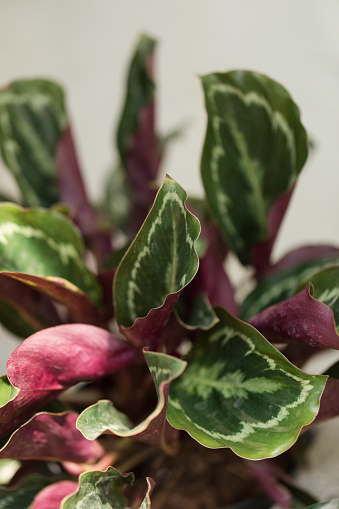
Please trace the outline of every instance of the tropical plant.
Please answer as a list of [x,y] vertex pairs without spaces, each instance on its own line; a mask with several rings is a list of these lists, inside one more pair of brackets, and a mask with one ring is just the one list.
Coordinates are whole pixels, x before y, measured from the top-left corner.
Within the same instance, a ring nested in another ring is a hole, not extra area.
[[[162,138],[155,128],[154,39],[141,36],[129,69],[126,97],[117,133],[119,163],[108,179],[103,200],[96,208],[90,203],[80,171],[62,89],[58,84],[42,79],[15,81],[0,91],[0,142],[2,159],[15,178],[21,193],[20,203],[4,195],[0,207],[0,320],[6,328],[24,340],[12,353],[7,362],[7,375],[0,379],[1,476],[0,506],[15,508],[150,508],[153,480],[133,482],[132,468],[143,475],[142,464],[151,465],[163,452],[174,460],[187,443],[198,443],[237,460],[244,470],[284,507],[305,507],[316,501],[303,493],[270,459],[290,449],[306,426],[338,414],[338,365],[333,365],[326,375],[310,375],[300,369],[306,360],[323,348],[338,349],[339,248],[327,245],[300,247],[273,264],[271,250],[299,174],[307,158],[308,142],[298,109],[286,89],[266,76],[245,70],[201,76],[208,120],[200,167],[206,198],[188,198],[181,186],[167,175],[158,186],[161,163],[172,135]],[[232,251],[244,265],[254,267],[250,282],[254,288],[242,302],[237,302],[224,262]],[[15,474],[4,481],[4,469],[14,468]],[[152,504],[156,507],[156,487]]]

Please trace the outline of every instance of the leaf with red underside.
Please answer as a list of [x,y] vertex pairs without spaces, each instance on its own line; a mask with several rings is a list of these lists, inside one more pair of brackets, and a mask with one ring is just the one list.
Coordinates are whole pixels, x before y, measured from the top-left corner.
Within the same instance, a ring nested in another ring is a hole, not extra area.
[[35,459],[43,459],[59,461],[71,461],[75,463],[89,463],[94,461],[104,454],[104,450],[98,442],[86,440],[83,436],[76,428],[76,422],[78,414],[71,412],[66,412],[59,414],[54,414],[43,412],[33,416],[30,420],[17,429],[11,436],[4,446],[0,449],[0,459],[4,459],[8,458],[20,460]]
[[269,260],[270,250],[289,200],[289,195],[306,160],[308,148],[306,132],[300,120],[299,110],[285,88],[268,77],[261,74],[245,70],[205,75],[201,78],[204,91],[208,122],[201,162],[201,174],[208,202],[229,245],[243,264],[256,263],[258,275],[266,271]]
[[114,287],[114,297],[116,318],[121,331],[134,345],[141,349],[146,346],[153,350],[161,344],[163,330],[182,291],[193,279],[198,269],[199,260],[195,248],[195,243],[200,233],[200,223],[187,209],[185,205],[187,194],[178,183],[167,176],[158,192],[153,206],[140,230],[121,262],[115,274]]
[[320,246],[306,246],[290,252],[277,263],[271,269],[264,279],[262,279],[256,287],[246,298],[242,304],[241,309],[241,318],[246,321],[270,306],[274,305],[291,297],[294,293],[297,287],[305,280],[303,289],[309,281],[307,279],[317,271],[327,266],[335,265],[339,263],[339,248],[327,245]]
[[132,231],[136,233],[149,210],[155,196],[154,182],[157,176],[162,154],[162,149],[160,141],[155,129],[155,107],[154,94],[155,90],[154,77],[154,50],[157,42],[146,35],[142,35],[139,40],[129,68],[127,82],[127,89],[125,101],[117,133],[117,143],[121,161],[124,171],[131,206],[129,221]]
[[[101,321],[100,313],[98,308],[89,298],[86,294],[77,287],[65,279],[57,277],[41,277],[19,272],[2,272],[0,276],[4,275],[19,282],[19,287],[18,292],[21,296],[21,291],[25,292],[24,286],[28,286],[62,304],[66,306],[65,310],[67,313],[67,322],[78,322],[96,325],[100,325]],[[2,292],[2,288],[0,288],[0,297]]]
[[293,342],[299,342],[310,346],[328,348],[339,349],[339,337],[336,330],[333,313],[329,307],[313,297],[313,284],[309,286],[296,295],[287,300],[268,308],[249,320],[249,323],[262,333],[269,341],[278,343]]
[[105,259],[111,252],[111,232],[104,232],[99,229],[98,217],[88,198],[84,182],[82,178],[70,125],[68,124],[63,133],[56,147],[56,172],[58,188],[59,200],[66,203],[71,206],[74,213],[74,221],[79,227],[85,238],[89,239],[92,249],[100,260]]
[[33,501],[29,508],[30,509],[60,509],[60,505],[62,501],[66,496],[70,495],[76,491],[78,487],[78,483],[71,481],[61,481],[56,483],[51,484],[45,488],[44,488],[35,496]]
[[77,427],[87,439],[92,440],[98,437],[107,431],[115,435],[122,437],[132,437],[142,442],[153,444],[160,444],[166,450],[176,449],[176,442],[171,443],[171,438],[176,439],[176,434],[171,437],[166,434],[166,412],[168,395],[170,383],[181,375],[186,366],[186,362],[174,357],[164,354],[145,351],[145,358],[153,378],[158,398],[158,402],[156,407],[152,413],[143,421],[137,425],[132,424],[126,415],[116,409],[111,401],[100,401],[83,411],[78,418]]
[[6,328],[19,337],[25,338],[41,329],[54,326],[61,324],[60,318],[50,298],[34,289],[34,288],[12,278],[0,273],[0,321]]
[[81,381],[95,380],[120,369],[134,360],[137,354],[129,345],[105,330],[90,325],[78,324],[67,324],[40,331],[29,337],[12,353],[7,364],[8,380],[15,390],[19,390],[15,398],[10,400],[8,394],[12,394],[7,385],[2,383],[5,396],[1,398],[3,406],[0,413],[0,436],[3,436],[22,422],[49,401],[56,398],[61,391]]

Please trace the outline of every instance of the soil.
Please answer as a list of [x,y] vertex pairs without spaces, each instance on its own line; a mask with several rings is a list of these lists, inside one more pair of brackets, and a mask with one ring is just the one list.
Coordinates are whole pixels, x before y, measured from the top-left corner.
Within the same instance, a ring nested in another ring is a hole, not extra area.
[[205,448],[190,439],[182,448],[179,454],[174,457],[169,457],[161,453],[149,464],[144,467],[146,475],[153,478],[156,483],[152,496],[152,509],[217,509],[258,495],[262,492],[256,481],[252,478],[244,466],[243,461],[228,449],[214,450]]

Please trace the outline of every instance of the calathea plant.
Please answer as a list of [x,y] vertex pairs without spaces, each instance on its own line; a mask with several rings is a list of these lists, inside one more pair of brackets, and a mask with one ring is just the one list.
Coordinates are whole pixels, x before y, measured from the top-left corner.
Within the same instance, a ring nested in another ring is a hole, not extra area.
[[[169,137],[161,138],[155,129],[154,41],[144,35],[139,41],[129,69],[126,97],[116,137],[120,162],[110,176],[99,208],[90,203],[82,180],[62,89],[55,83],[41,79],[15,81],[0,91],[0,140],[2,159],[15,178],[21,193],[20,203],[4,195],[0,208],[0,317],[4,326],[23,340],[8,359],[7,372],[0,380],[1,467],[17,467],[13,477],[6,480],[0,492],[0,507],[23,508],[117,508],[219,507],[233,501],[231,486],[223,483],[223,491],[212,488],[218,472],[231,471],[234,461],[238,478],[254,479],[282,507],[307,507],[315,500],[300,491],[271,459],[290,449],[305,426],[338,414],[338,367],[334,365],[325,376],[309,375],[300,369],[306,360],[321,349],[337,348],[339,248],[327,245],[300,247],[272,265],[271,250],[297,179],[307,157],[308,141],[295,104],[285,88],[266,76],[247,71],[209,74],[201,78],[208,119],[200,169],[207,199],[188,198],[181,186],[167,175],[157,188],[156,182]],[[244,265],[254,266],[253,289],[243,302],[236,302],[224,261],[232,251]],[[189,491],[190,475],[201,457],[206,467],[198,481],[209,478],[212,490],[204,501],[202,488],[197,501]],[[183,463],[187,470],[173,478]],[[165,501],[160,491],[167,486]],[[278,350],[272,343],[286,345]]]

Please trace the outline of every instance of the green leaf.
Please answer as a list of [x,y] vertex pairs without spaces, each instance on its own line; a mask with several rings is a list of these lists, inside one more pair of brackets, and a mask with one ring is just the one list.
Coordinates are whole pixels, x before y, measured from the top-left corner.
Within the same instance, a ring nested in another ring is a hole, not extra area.
[[174,379],[181,375],[186,366],[185,362],[177,358],[164,354],[145,351],[144,355],[153,378],[158,398],[158,402],[156,408],[146,419],[136,426],[131,423],[127,416],[115,408],[112,402],[104,400],[100,401],[83,411],[80,415],[77,422],[77,427],[87,439],[92,440],[98,437],[105,432],[109,431],[114,434],[121,437],[134,437],[143,442],[155,444],[161,443],[166,449],[165,425],[166,417],[166,409],[169,386]]
[[125,485],[131,485],[135,479],[132,473],[125,476],[112,467],[108,467],[106,471],[98,471],[86,472],[80,475],[78,491],[64,499],[61,505],[61,509],[121,509],[126,509],[127,505],[127,500],[122,491]]
[[37,493],[49,484],[49,481],[41,477],[35,477],[26,479],[21,486],[15,489],[8,489],[4,488],[0,489],[0,509],[28,509],[33,501],[34,498]]
[[205,291],[195,294],[191,302],[191,309],[185,309],[187,306],[182,296],[179,300],[176,307],[177,317],[179,321],[186,329],[191,330],[200,329],[207,330],[213,327],[218,321],[218,319]]
[[41,277],[56,277],[65,279],[85,292],[95,303],[99,302],[100,291],[94,276],[87,268],[83,260],[84,247],[78,232],[72,224],[62,215],[41,209],[24,209],[16,205],[8,204],[0,204],[0,270],[4,272],[22,272]]
[[139,508],[140,509],[151,509],[151,503],[150,496],[153,489],[154,485],[155,484],[153,480],[149,478],[146,478],[147,484],[147,492],[143,501]]
[[307,509],[339,509],[339,499],[334,499],[332,500],[315,504],[311,506],[308,506]]
[[151,75],[149,61],[153,54],[156,45],[156,41],[146,35],[142,35],[139,40],[129,69],[127,85],[127,92],[123,109],[118,129],[117,138],[118,148],[122,163],[126,166],[127,162],[126,160],[131,143],[138,130],[142,110],[153,101],[155,87]]
[[46,80],[37,79],[17,81],[0,91],[0,147],[3,160],[15,177],[27,205],[35,206],[39,205],[47,207],[58,201],[58,195],[56,177],[56,161],[55,156],[57,145],[66,126],[66,118],[63,92],[59,85]]
[[169,295],[178,294],[190,282],[197,272],[199,260],[195,250],[194,243],[200,234],[200,223],[185,207],[186,194],[179,184],[167,177],[159,191],[153,206],[137,236],[124,257],[116,272],[114,284],[114,292],[116,316],[119,325],[126,327],[131,327],[137,318],[146,317],[152,309],[161,308]]
[[14,400],[19,392],[19,389],[15,388],[9,381],[6,375],[3,375],[0,379],[0,408],[7,404],[9,402]]
[[268,219],[273,205],[291,189],[307,158],[307,140],[306,133],[300,121],[298,109],[285,88],[266,76],[248,71],[234,71],[227,73],[218,73],[207,75],[201,78],[204,91],[208,122],[201,163],[201,172],[208,202],[228,242],[243,264],[250,264],[253,248],[270,239]]
[[279,270],[261,281],[251,293],[247,296],[242,305],[240,314],[243,320],[247,321],[251,317],[256,315],[266,308],[290,298],[293,294],[297,292],[303,281],[305,281],[303,288],[307,285],[310,280],[309,278],[317,271],[326,266],[332,265],[339,262],[339,257],[338,253],[300,262]]
[[194,345],[187,358],[188,366],[183,375],[172,383],[169,394],[167,417],[173,427],[185,430],[200,443],[211,448],[231,447],[236,454],[251,459],[259,459],[276,456],[289,448],[296,440],[302,426],[309,424],[315,417],[319,408],[319,402],[327,377],[307,375],[291,364],[251,326],[233,317],[220,308],[217,313],[220,321],[214,328],[201,334],[200,341]]

